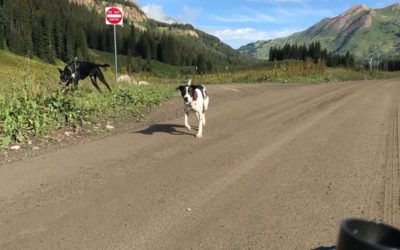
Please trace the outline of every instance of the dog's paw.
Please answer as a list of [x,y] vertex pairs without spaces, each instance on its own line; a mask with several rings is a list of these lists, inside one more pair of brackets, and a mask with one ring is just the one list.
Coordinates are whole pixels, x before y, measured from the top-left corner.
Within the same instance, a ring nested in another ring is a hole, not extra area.
[[202,138],[202,134],[196,134],[196,138]]
[[191,130],[191,126],[189,125],[185,125],[185,127],[186,129]]

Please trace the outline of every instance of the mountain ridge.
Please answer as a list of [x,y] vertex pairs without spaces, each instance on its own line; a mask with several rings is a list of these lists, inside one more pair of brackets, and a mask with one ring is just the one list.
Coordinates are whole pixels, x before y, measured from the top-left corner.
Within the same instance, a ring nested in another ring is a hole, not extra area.
[[240,52],[259,59],[268,59],[269,48],[273,47],[282,47],[285,43],[296,44],[308,44],[312,42],[320,41],[323,47],[333,52],[340,53],[345,53],[350,50],[356,57],[361,58],[371,57],[379,54],[385,57],[400,56],[400,44],[399,40],[400,34],[399,30],[400,24],[400,2],[378,9],[373,9],[365,5],[356,5],[336,17],[329,18],[325,18],[303,31],[295,33],[287,37],[255,42],[243,46],[239,48]]

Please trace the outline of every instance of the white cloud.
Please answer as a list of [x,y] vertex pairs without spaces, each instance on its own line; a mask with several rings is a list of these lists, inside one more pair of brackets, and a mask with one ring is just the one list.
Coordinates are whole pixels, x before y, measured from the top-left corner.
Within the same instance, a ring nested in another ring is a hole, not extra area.
[[197,8],[192,8],[186,5],[183,6],[181,11],[180,14],[178,14],[176,18],[172,18],[168,16],[167,15],[164,11],[162,6],[157,4],[150,4],[146,5],[141,8],[148,17],[155,20],[162,22],[171,24],[172,23],[178,23],[176,22],[185,23],[193,23],[197,17],[201,14],[202,10],[203,9]]
[[167,16],[163,10],[161,5],[153,4],[149,4],[147,5],[142,7],[142,9],[144,12],[148,17],[158,21],[171,24],[176,22],[175,20]]
[[276,23],[277,21],[275,18],[265,14],[261,13],[255,13],[251,15],[239,15],[228,17],[215,16],[214,19],[217,21],[223,22],[238,23],[250,22],[255,23],[261,23],[265,22],[272,23]]
[[180,14],[178,15],[177,19],[182,23],[193,23],[201,13],[202,11],[202,9],[198,8],[192,8],[186,5],[184,5]]

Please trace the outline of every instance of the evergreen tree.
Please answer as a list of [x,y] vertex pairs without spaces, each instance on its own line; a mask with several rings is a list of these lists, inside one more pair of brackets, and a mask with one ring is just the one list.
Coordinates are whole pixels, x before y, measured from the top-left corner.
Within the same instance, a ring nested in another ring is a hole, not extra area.
[[117,48],[118,54],[120,54],[124,53],[124,43],[123,34],[123,30],[121,30],[118,26],[114,27],[116,28],[116,38]]
[[100,32],[98,35],[97,39],[98,43],[97,41],[98,46],[97,49],[101,51],[107,51],[107,40],[105,32]]
[[33,50],[32,39],[32,29],[30,23],[30,13],[29,2],[25,1],[18,2],[16,1],[5,1],[3,10],[5,10],[5,20],[8,20],[8,30],[4,33],[7,34],[6,38],[7,44],[12,52],[22,55],[31,55]]
[[179,65],[179,62],[178,57],[179,57],[177,48],[177,44],[173,36],[171,35],[169,35],[167,39],[168,60],[168,63],[172,65]]
[[107,26],[105,38],[106,46],[106,51],[113,53],[114,53],[114,38],[113,29],[110,25],[108,26]]
[[203,53],[199,54],[197,62],[197,70],[198,74],[202,74],[206,73],[207,70],[207,66],[205,58],[203,54],[201,54]]
[[80,60],[87,60],[89,59],[88,48],[85,34],[82,28],[78,28],[76,39],[75,48],[75,56]]
[[56,55],[58,58],[63,58],[64,53],[65,49],[65,45],[64,40],[65,38],[63,20],[61,15],[54,15],[56,16],[54,26],[54,43],[55,47]]
[[43,28],[42,37],[44,47],[43,48],[44,55],[43,56],[44,59],[50,62],[53,62],[55,58],[55,48],[53,40],[53,30],[52,23],[47,20],[51,20],[47,15],[44,20],[42,24]]
[[124,49],[126,53],[130,50],[132,55],[136,55],[136,48],[138,41],[138,33],[136,29],[132,24],[130,27],[129,34],[124,45]]
[[45,59],[45,50],[44,52],[45,46],[46,46],[42,36],[43,32],[43,29],[41,24],[40,19],[38,12],[34,12],[34,17],[32,21],[32,31],[33,31],[32,35],[33,51],[35,55],[42,59]]
[[152,33],[149,33],[149,43],[151,54],[151,59],[156,60],[157,60],[157,56],[158,50],[157,52],[158,46],[158,44],[156,39]]
[[141,36],[138,46],[138,52],[140,56],[144,59],[151,59],[151,54],[152,56],[151,49],[149,43],[148,36],[146,35],[142,35],[144,36]]
[[270,47],[269,52],[269,61],[274,61],[276,57],[275,52],[275,47]]
[[95,49],[99,49],[99,40],[97,34],[99,32],[95,31],[89,29],[87,32],[87,36],[88,46],[91,48]]
[[158,57],[157,55],[159,61],[166,63],[168,62],[168,47],[167,42],[168,44],[167,38],[165,34],[164,33],[158,45],[158,49],[157,53]]
[[348,52],[344,55],[340,55],[330,52],[326,49],[322,49],[319,41],[317,42],[313,42],[307,46],[303,44],[301,46],[285,44],[283,48],[275,47],[271,47],[269,51],[269,61],[282,60],[289,59],[293,59],[306,61],[308,57],[312,59],[314,63],[320,63],[324,66],[325,62],[327,66],[334,67],[340,66],[349,67],[354,67],[355,63],[354,57]]
[[4,27],[5,23],[4,25],[3,8],[3,2],[0,2],[0,49],[4,49],[5,47],[5,40]]
[[213,67],[214,67],[211,61],[207,61],[207,72],[211,73],[212,71],[213,73]]
[[23,55],[29,56],[33,55],[32,33],[31,22],[31,7],[28,1],[22,1],[19,5],[19,11],[17,17],[19,23],[19,27],[18,31],[22,40],[20,41],[22,50],[19,52]]
[[290,59],[291,57],[291,52],[290,54],[291,48],[289,44],[285,44],[283,48],[282,55],[283,60]]
[[309,51],[308,53],[310,57],[314,60],[314,63],[317,63],[321,56],[321,45],[319,41],[315,43],[313,41],[309,46]]
[[134,72],[134,65],[132,52],[130,48],[129,48],[127,52],[127,56],[126,69],[127,73],[130,74]]
[[76,55],[75,52],[75,35],[76,33],[75,26],[71,21],[67,23],[67,25],[65,37],[65,44],[64,48],[65,48],[63,61],[72,61]]
[[345,54],[345,66],[348,67],[354,67],[355,65],[355,61],[353,55],[352,57],[349,51]]

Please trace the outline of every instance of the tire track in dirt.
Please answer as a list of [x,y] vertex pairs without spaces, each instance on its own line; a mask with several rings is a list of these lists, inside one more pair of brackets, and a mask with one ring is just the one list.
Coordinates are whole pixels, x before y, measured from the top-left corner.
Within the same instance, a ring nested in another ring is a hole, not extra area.
[[389,108],[387,117],[388,124],[385,131],[387,131],[385,139],[378,146],[378,150],[375,154],[376,177],[371,186],[372,186],[369,199],[369,208],[368,217],[373,218],[377,221],[383,222],[398,227],[400,226],[400,179],[399,134],[399,97],[395,94],[399,93],[399,88],[396,84],[392,92],[390,110]]
[[385,169],[384,180],[385,180],[384,197],[383,216],[384,222],[389,223],[392,225],[399,225],[397,219],[400,216],[395,216],[398,215],[400,203],[399,191],[400,185],[400,178],[399,173],[400,169],[399,162],[399,98],[396,96],[394,99],[394,104],[392,109],[390,118],[391,120],[391,126],[389,129],[389,134],[387,138],[387,153],[385,165]]
[[[337,84],[339,85],[329,86],[325,89],[320,89],[307,94],[303,93],[292,96],[289,92],[288,97],[282,96],[280,100],[276,102],[270,102],[265,98],[272,97],[280,97],[277,95],[263,95],[256,100],[261,104],[257,107],[253,107],[251,111],[252,115],[248,115],[249,110],[245,110],[243,113],[239,112],[235,114],[235,121],[239,121],[235,124],[238,126],[237,130],[243,130],[246,126],[241,121],[245,120],[255,124],[259,124],[267,120],[272,123],[278,121],[282,126],[315,111],[338,101],[353,94],[355,89],[361,87],[356,84],[343,85]],[[237,103],[237,111],[243,106],[248,106],[246,102],[240,101],[242,102]],[[282,118],[292,113],[296,113],[296,115],[292,116],[288,119],[280,120]],[[255,100],[246,100],[252,102]],[[267,126],[270,127],[270,122]],[[273,128],[277,126],[272,126]]]

